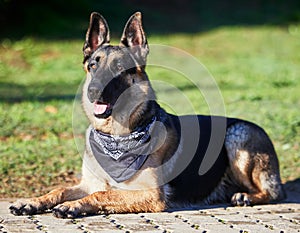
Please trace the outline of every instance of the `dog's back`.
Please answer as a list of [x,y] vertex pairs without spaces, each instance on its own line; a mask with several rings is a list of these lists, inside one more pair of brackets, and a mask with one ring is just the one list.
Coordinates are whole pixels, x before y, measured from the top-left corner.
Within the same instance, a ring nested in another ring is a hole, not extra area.
[[181,146],[182,150],[174,155],[178,157],[174,161],[172,173],[168,174],[168,179],[170,181],[165,188],[170,206],[193,205],[201,203],[206,204],[225,202],[231,201],[235,205],[249,205],[284,199],[285,195],[281,183],[279,172],[278,162],[274,148],[266,133],[261,128],[250,122],[238,119],[213,116],[184,116],[178,117],[170,115],[178,128],[177,131],[181,138]]

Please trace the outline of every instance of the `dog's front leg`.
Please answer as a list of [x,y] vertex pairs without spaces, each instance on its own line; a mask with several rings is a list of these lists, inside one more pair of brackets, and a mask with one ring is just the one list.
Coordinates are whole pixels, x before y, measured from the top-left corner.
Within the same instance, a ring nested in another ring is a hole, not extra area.
[[113,213],[126,213],[149,212],[157,212],[161,211],[165,209],[165,204],[161,197],[160,193],[158,189],[151,189],[145,191],[139,190],[131,191],[119,190],[99,191],[85,197],[79,200],[62,203],[54,208],[53,212],[56,217],[65,218],[73,218],[83,214],[89,214],[104,213],[108,214]]
[[79,199],[87,195],[87,193],[82,189],[80,185],[77,186],[65,188],[59,188],[55,189],[48,193],[42,196],[35,198],[19,200],[11,205],[9,208],[12,214],[17,215],[30,215],[38,213],[41,213],[49,209],[51,209],[55,206],[66,201],[69,201]]

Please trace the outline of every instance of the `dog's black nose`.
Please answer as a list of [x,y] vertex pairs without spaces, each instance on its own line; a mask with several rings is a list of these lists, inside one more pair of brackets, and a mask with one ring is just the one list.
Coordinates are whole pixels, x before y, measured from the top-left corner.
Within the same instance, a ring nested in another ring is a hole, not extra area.
[[95,102],[96,101],[100,98],[101,95],[101,91],[99,90],[100,89],[94,86],[89,86],[88,89],[88,97],[91,103]]

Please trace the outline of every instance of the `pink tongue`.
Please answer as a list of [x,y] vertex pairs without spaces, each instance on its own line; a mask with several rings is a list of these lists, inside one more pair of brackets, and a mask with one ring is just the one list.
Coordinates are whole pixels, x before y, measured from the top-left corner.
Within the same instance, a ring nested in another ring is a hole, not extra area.
[[95,101],[94,106],[94,114],[99,115],[104,113],[108,107],[108,105],[106,104],[97,104]]

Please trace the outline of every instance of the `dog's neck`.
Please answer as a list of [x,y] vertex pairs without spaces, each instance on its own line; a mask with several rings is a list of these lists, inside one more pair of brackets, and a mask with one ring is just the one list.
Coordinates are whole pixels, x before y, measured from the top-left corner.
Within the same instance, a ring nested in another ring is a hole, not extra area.
[[129,134],[125,135],[115,135],[105,134],[100,131],[93,129],[93,132],[95,136],[96,141],[102,146],[104,152],[116,160],[126,152],[134,149],[145,143],[145,142],[149,140],[151,132],[157,118],[154,116],[148,124],[144,126],[139,127],[134,131]]

